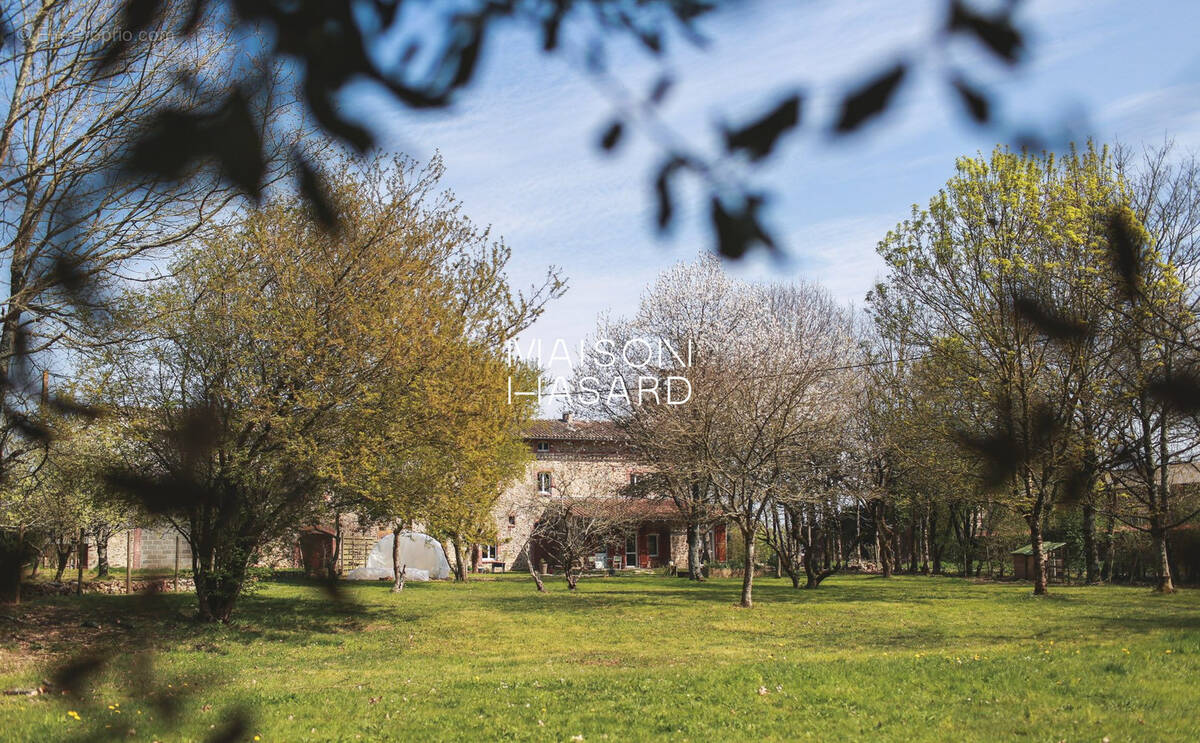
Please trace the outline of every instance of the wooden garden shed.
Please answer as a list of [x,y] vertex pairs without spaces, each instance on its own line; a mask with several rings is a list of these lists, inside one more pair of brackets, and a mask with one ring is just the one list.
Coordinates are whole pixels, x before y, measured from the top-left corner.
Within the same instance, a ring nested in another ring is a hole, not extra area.
[[[1042,550],[1046,558],[1047,581],[1063,580],[1066,576],[1065,542],[1043,542]],[[1031,543],[1009,553],[1013,559],[1014,578],[1032,580],[1036,570],[1033,557],[1033,548]]]
[[323,577],[327,569],[327,562],[334,553],[336,546],[335,542],[336,534],[329,530],[321,527],[313,526],[301,530],[298,541],[298,550],[300,554],[300,564],[308,576]]

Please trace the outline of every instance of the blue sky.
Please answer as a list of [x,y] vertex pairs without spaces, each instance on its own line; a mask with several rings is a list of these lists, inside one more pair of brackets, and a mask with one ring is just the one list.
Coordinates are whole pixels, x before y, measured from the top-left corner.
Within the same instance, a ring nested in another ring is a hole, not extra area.
[[[703,20],[712,43],[703,51],[676,44],[665,65],[679,78],[663,110],[668,124],[699,146],[713,145],[713,122],[744,120],[772,102],[771,94],[795,85],[807,96],[803,123],[759,179],[775,189],[768,220],[785,244],[786,262],[751,259],[729,270],[761,280],[803,278],[820,282],[841,299],[858,304],[881,270],[874,245],[916,203],[923,204],[950,177],[956,156],[991,150],[1002,132],[971,126],[946,91],[941,60],[925,43],[945,13],[945,2],[780,2],[739,2]],[[548,264],[560,266],[571,287],[524,336],[550,344],[559,337],[576,342],[593,328],[598,312],[627,313],[659,270],[710,247],[702,216],[685,210],[680,228],[666,242],[654,236],[650,175],[658,150],[636,132],[616,156],[602,153],[594,145],[613,105],[574,63],[540,53],[534,37],[513,29],[485,51],[482,73],[453,110],[420,116],[360,99],[359,105],[389,148],[424,158],[439,149],[448,165],[446,181],[476,222],[489,225],[514,249],[510,275],[518,287],[539,279]],[[1026,63],[1011,71],[962,42],[948,51],[994,94],[1001,120],[1048,134],[1158,145],[1171,136],[1180,147],[1200,149],[1200,59],[1194,35],[1200,26],[1200,3],[1103,0],[1026,1],[1018,17],[1030,40]],[[888,117],[844,141],[832,141],[826,132],[838,95],[865,75],[915,51],[920,63]],[[662,67],[632,46],[618,46],[609,55],[613,73],[633,90],[644,90]]]

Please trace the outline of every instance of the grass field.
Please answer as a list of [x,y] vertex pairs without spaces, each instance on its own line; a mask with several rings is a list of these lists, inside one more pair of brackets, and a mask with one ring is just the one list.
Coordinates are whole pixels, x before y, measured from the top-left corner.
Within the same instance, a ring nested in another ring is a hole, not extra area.
[[[536,595],[527,577],[507,576],[462,584],[414,584],[397,596],[381,584],[350,584],[342,606],[302,582],[269,582],[242,603],[234,626],[200,627],[181,618],[192,596],[168,596],[151,605],[117,595],[55,598],[0,611],[0,687],[35,686],[52,662],[81,647],[118,649],[116,661],[96,678],[94,692],[80,701],[52,695],[0,698],[0,739],[40,741],[111,731],[131,740],[203,740],[241,708],[251,716],[242,739],[268,741],[341,740],[680,740],[702,741],[755,739],[884,740],[1195,741],[1200,734],[1200,591],[1158,597],[1144,588],[1056,588],[1050,597],[1034,599],[1027,584],[975,584],[954,578],[848,576],[831,577],[818,591],[796,591],[778,580],[760,580],[754,610],[736,608],[737,580],[715,580],[699,586],[664,577],[585,579],[575,595],[554,581],[549,595]],[[179,706],[175,723],[138,688],[147,667],[165,699]]]

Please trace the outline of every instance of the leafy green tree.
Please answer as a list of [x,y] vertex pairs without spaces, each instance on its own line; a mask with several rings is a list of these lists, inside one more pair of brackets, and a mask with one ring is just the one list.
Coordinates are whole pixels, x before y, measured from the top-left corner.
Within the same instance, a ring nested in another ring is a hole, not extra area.
[[[72,532],[76,537],[85,534],[95,544],[97,555],[96,573],[99,579],[109,575],[107,543],[119,527],[132,523],[133,509],[120,499],[106,476],[123,460],[122,434],[115,420],[105,419],[90,420],[75,419],[58,423],[55,427],[57,435],[50,445],[47,461],[42,470],[44,497],[50,502],[78,510],[78,530]],[[59,563],[65,562],[60,552]]]
[[[1133,286],[1119,286],[1112,292],[1114,349],[1108,360],[1108,394],[1123,413],[1111,421],[1108,438],[1110,517],[1149,535],[1153,548],[1157,591],[1174,591],[1168,537],[1171,531],[1196,517],[1198,511],[1178,492],[1175,473],[1190,466],[1200,444],[1200,408],[1194,402],[1195,381],[1200,378],[1200,352],[1195,341],[1200,304],[1200,168],[1194,159],[1174,157],[1170,147],[1145,151],[1138,162],[1126,151],[1120,164],[1132,191],[1124,233],[1133,238],[1135,278]],[[1093,520],[1085,513],[1084,533],[1090,578],[1098,572]]]
[[[463,545],[494,541],[496,535],[492,509],[505,487],[521,472],[529,455],[520,433],[536,411],[536,402],[527,398],[508,403],[507,378],[525,379],[535,373],[529,368],[509,365],[489,331],[470,341],[460,337],[439,356],[429,358],[421,378],[408,385],[403,406],[389,405],[387,414],[357,424],[354,432],[356,461],[346,468],[356,476],[340,478],[343,490],[350,495],[349,503],[369,520],[390,525],[395,536],[419,523],[436,536],[450,540],[456,554],[456,580],[466,580]],[[398,548],[393,551],[394,590],[402,590],[404,577]],[[500,337],[525,324],[526,320],[493,325]],[[401,391],[388,389],[385,399],[400,400]],[[541,310],[529,308],[530,315]]]
[[503,278],[508,249],[468,222],[454,198],[437,190],[441,161],[424,166],[401,158],[377,161],[362,172],[345,166],[332,175],[340,231],[327,232],[299,200],[285,197],[251,212],[180,256],[171,278],[130,299],[124,317],[145,331],[140,343],[109,358],[108,387],[140,448],[141,462],[114,478],[135,499],[176,525],[190,544],[201,619],[228,621],[252,560],[266,542],[316,514],[328,491],[405,491],[407,485],[422,482],[421,458],[406,458],[432,449],[419,424],[438,420],[443,408],[433,394],[440,370],[470,348],[471,337],[522,325],[559,286],[554,279],[533,297],[512,293]]
[[1035,594],[1047,592],[1041,530],[1054,502],[1077,495],[1099,471],[1086,471],[1084,449],[1092,435],[1080,421],[1081,407],[1094,411],[1089,393],[1099,382],[1104,369],[1094,343],[1107,311],[1108,221],[1113,208],[1129,198],[1107,151],[1089,146],[1062,156],[1021,154],[999,148],[988,158],[960,158],[955,175],[930,203],[886,236],[878,248],[890,269],[882,287],[901,300],[908,315],[902,320],[877,302],[877,313],[912,336],[915,345],[940,360],[980,412],[983,426],[959,430],[959,441],[982,458],[985,485],[1002,490],[1028,523],[1036,565]]
[[45,447],[10,462],[8,482],[0,495],[1,518],[11,536],[19,536],[22,562],[35,556],[39,560],[49,550],[55,567],[55,581],[62,581],[71,555],[79,553],[87,536],[96,542],[97,550],[97,575],[104,578],[108,570],[106,550],[107,540],[120,525],[128,522],[128,510],[119,502],[105,475],[119,458],[119,433],[111,421],[90,421],[51,415],[47,420],[59,434]]
[[497,539],[493,509],[505,488],[522,473],[531,455],[522,435],[525,426],[537,412],[537,400],[527,397],[516,399],[510,405],[506,393],[508,378],[528,389],[527,380],[536,378],[536,370],[507,363],[494,348],[480,348],[477,352],[460,360],[456,376],[463,388],[472,390],[470,395],[461,395],[457,405],[448,406],[449,431],[443,450],[449,454],[443,480],[444,486],[437,491],[427,511],[426,523],[431,532],[450,540],[454,550],[456,580],[465,581],[467,577],[465,547],[475,543],[494,543]]

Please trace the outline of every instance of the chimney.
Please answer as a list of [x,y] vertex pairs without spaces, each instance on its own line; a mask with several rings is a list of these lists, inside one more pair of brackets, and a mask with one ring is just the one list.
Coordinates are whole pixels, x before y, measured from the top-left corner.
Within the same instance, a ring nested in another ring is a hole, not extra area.
[[563,413],[561,418],[562,422],[569,424],[573,422],[573,414],[570,410]]

